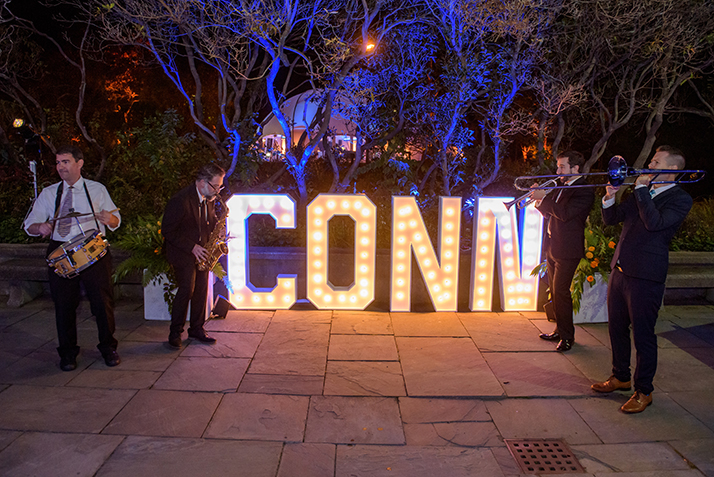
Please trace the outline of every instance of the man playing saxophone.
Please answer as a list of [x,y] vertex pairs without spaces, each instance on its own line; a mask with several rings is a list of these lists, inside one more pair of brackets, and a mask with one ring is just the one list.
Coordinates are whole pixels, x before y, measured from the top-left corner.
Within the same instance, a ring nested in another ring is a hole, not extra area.
[[169,346],[179,349],[182,345],[182,336],[190,303],[190,321],[188,336],[203,343],[215,343],[215,339],[207,334],[204,329],[209,274],[210,270],[205,265],[210,258],[210,253],[206,248],[210,246],[209,240],[218,221],[216,214],[214,201],[222,187],[225,171],[217,164],[206,164],[199,169],[195,182],[180,191],[169,200],[165,209],[162,227],[162,233],[165,239],[167,258],[176,276],[178,288],[173,304],[168,342]]

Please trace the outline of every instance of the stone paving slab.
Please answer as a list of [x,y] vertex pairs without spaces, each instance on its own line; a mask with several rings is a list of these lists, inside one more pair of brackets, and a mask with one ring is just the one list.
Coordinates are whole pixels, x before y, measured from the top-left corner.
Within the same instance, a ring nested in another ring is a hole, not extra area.
[[403,424],[407,446],[447,446],[470,447],[487,447],[504,445],[497,428],[492,422],[443,422],[439,423],[409,424]]
[[586,472],[598,474],[602,472],[636,472],[675,470],[690,470],[687,462],[680,456],[666,443],[633,443],[625,444],[570,445],[571,449]]
[[278,471],[277,477],[333,477],[335,464],[336,450],[336,446],[329,444],[287,443],[284,447]]
[[[694,391],[692,392],[673,392],[667,393],[668,396],[694,416],[710,429],[714,431],[714,399],[711,391]],[[712,455],[714,455],[714,446],[712,449]]]
[[304,442],[327,443],[362,444],[405,444],[405,439],[396,399],[392,398],[320,396],[312,396],[310,404]]
[[437,476],[460,477],[498,477],[504,475],[490,449],[461,449],[454,447],[384,446],[341,446],[337,447],[336,477],[433,477]]
[[693,469],[689,470],[673,470],[655,471],[633,472],[614,473],[608,472],[599,472],[596,474],[578,474],[578,476],[583,475],[592,475],[596,477],[702,477],[703,474],[696,470]]
[[431,313],[390,313],[395,336],[430,337],[462,337],[469,335],[455,312],[433,312]]
[[251,360],[236,358],[224,358],[216,359],[203,357],[189,358],[178,357],[169,367],[157,381],[154,385],[154,389],[194,391],[235,392]]
[[271,374],[265,375],[247,373],[244,377],[237,391],[243,393],[283,394],[294,395],[322,395],[325,377],[321,375],[317,376],[283,375],[275,375]]
[[458,316],[474,341],[481,351],[544,351],[553,349],[555,344],[537,338],[541,331],[531,321],[517,313],[459,313]]
[[589,334],[601,344],[609,349],[611,349],[609,334],[607,324],[584,324],[579,326],[579,328]]
[[591,383],[563,354],[553,351],[549,352],[514,353],[516,352],[484,353],[484,358],[503,387],[508,397],[539,396],[575,396],[589,393]]
[[240,333],[212,332],[211,335],[218,341],[212,345],[206,345],[194,340],[181,352],[181,357],[205,357],[228,358],[252,358],[262,338],[262,334],[250,333]]
[[22,434],[22,432],[16,431],[10,431],[0,430],[0,451],[5,448]]
[[[330,325],[321,323],[317,324],[295,322],[291,315],[283,315],[285,322],[277,324],[274,322],[269,326],[250,366],[249,373],[258,374],[305,375],[309,376],[324,375],[326,364]],[[317,315],[313,320],[323,319],[321,315]]]
[[58,387],[46,387],[15,385],[0,393],[0,428],[11,430],[27,430],[59,432],[99,433],[133,396],[137,391]]
[[298,327],[316,325],[330,325],[332,317],[332,310],[278,310],[274,312],[271,324],[292,324]]
[[545,438],[563,438],[570,444],[587,444],[602,443],[598,437],[576,411],[571,406],[571,401],[563,399],[508,399],[510,400],[487,401],[486,406],[503,439]]
[[476,399],[453,399],[421,398],[403,397],[398,400],[400,408],[402,419],[404,423],[428,423],[451,422],[468,422],[491,421],[491,417],[488,412],[484,401]]
[[43,386],[61,386],[65,385],[78,375],[89,365],[94,362],[94,359],[86,359],[85,353],[78,358],[78,368],[70,372],[63,372],[59,366],[59,357],[54,349],[51,350],[43,348],[40,349],[24,357],[20,358],[11,365],[4,368],[0,369],[0,382],[12,384],[23,384]]
[[471,339],[467,338],[420,338],[396,337],[408,394],[410,396],[503,396],[503,389]]
[[[605,381],[611,374],[612,364],[612,354],[611,350],[601,345],[591,346],[578,345],[566,353],[564,353],[565,358],[576,367],[579,372],[591,383]],[[632,357],[633,367],[635,362],[635,357],[634,354]]]
[[687,349],[672,348],[658,349],[658,363],[657,372],[653,382],[660,391],[707,391],[714,392],[714,369],[708,366],[694,356],[696,348],[692,348],[690,353]]
[[267,328],[274,313],[273,311],[260,311],[230,310],[227,314],[225,319],[220,319],[209,320],[205,325],[205,329],[211,331],[237,332],[254,333],[264,333]]
[[399,362],[359,361],[328,361],[323,395],[361,396],[406,396],[404,380]]
[[152,371],[143,371],[106,368],[104,370],[96,369],[86,369],[76,376],[66,385],[71,386],[101,388],[118,389],[149,389],[159,378],[162,372]]
[[[48,340],[50,340],[56,337],[55,320],[54,311],[41,311],[16,322],[12,325],[7,327],[4,331],[12,333],[20,333]],[[78,327],[83,323],[78,323]]]
[[[19,332],[4,331],[0,333],[0,350],[2,350],[2,354],[0,358],[4,363],[8,361],[13,362],[20,358],[30,354],[45,344],[54,341],[50,338],[42,338],[25,333]],[[4,367],[1,363],[0,367]]]
[[152,342],[132,341],[122,340],[119,345],[117,350],[122,360],[120,366],[113,368],[107,368],[102,359],[98,360],[89,367],[90,369],[148,371],[154,371],[163,372],[172,364],[182,351],[169,348],[164,342]]
[[[157,342],[165,342],[168,340],[169,328],[169,321],[146,321],[145,323],[129,333],[124,339],[130,341]],[[182,335],[185,339],[187,335],[185,331]]]
[[374,361],[398,361],[399,357],[397,351],[394,336],[345,335],[339,335],[331,334],[328,352],[328,360]]
[[274,477],[277,470],[283,443],[224,441],[220,440],[176,438],[155,438],[131,436],[126,438],[97,473],[97,477],[154,477],[164,475],[183,477],[209,476],[214,477]]
[[178,437],[201,437],[221,400],[222,395],[214,393],[205,393],[153,390],[142,390],[137,393],[109,424],[104,430],[103,434],[117,434],[151,436]]
[[619,411],[619,407],[627,401],[629,394],[618,394],[599,396],[592,398],[569,400],[571,405],[600,439],[604,444],[676,440],[701,439],[709,439],[714,438],[714,431],[708,428],[674,401],[663,393],[655,393],[653,395],[653,402],[645,412],[632,415],[627,415]]
[[378,335],[394,335],[389,313],[377,312],[355,311],[349,311],[339,310],[333,312],[332,326],[331,331],[332,334],[355,334]]
[[106,436],[90,434],[38,433],[30,432],[22,435],[0,453],[0,467],[3,476],[27,476],[31,475],[42,476],[65,476],[92,477],[105,461],[122,441],[124,437],[116,436]]
[[655,327],[655,331],[659,348],[706,348],[711,347],[711,344],[700,338],[695,334],[677,324],[667,320],[662,320],[658,319]]
[[705,476],[714,476],[714,450],[714,439],[702,439],[700,440],[684,440],[670,441],[669,444],[682,456],[697,467]]
[[238,393],[225,395],[210,423],[204,437],[212,438],[271,441],[302,442],[305,429],[309,399],[305,396],[294,396]]

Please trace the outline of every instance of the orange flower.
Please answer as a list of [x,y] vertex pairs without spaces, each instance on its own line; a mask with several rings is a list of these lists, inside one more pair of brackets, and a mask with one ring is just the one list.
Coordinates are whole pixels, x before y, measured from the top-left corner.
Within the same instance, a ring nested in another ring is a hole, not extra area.
[[590,265],[592,268],[596,268],[599,264],[600,263],[596,260],[590,263]]
[[595,256],[593,254],[592,252],[588,252],[585,254],[586,258],[591,259]]
[[611,248],[615,248],[616,245],[615,242],[611,241],[608,243],[608,247]]
[[159,254],[159,249],[158,248],[154,250],[155,254]]
[[592,230],[588,230],[588,233],[592,235],[593,233],[593,231]]
[[587,249],[592,252],[595,250],[595,247],[593,246],[591,246]]
[[159,227],[158,232],[158,234],[161,234],[161,230]]
[[594,281],[594,277],[592,275],[588,275],[590,276],[587,276],[587,280],[588,282],[592,282]]

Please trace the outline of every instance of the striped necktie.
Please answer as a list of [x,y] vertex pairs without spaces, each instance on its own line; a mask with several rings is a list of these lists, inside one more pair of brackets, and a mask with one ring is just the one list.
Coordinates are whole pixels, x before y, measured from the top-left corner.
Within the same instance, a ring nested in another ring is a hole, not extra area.
[[[60,213],[60,217],[63,217],[70,213],[74,211],[73,206],[73,186],[69,186],[67,193],[64,198],[61,206]],[[68,235],[71,228],[72,219],[69,218],[59,220],[58,227],[58,232],[61,237],[64,237]]]

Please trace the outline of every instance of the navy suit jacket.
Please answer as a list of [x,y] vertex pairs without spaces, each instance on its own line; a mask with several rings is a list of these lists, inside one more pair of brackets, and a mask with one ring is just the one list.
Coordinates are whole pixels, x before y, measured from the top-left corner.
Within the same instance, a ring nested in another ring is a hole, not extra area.
[[678,186],[674,186],[652,199],[646,187],[636,188],[631,195],[623,203],[606,208],[602,212],[603,220],[606,225],[613,225],[623,221],[623,227],[611,265],[613,269],[618,262],[624,274],[633,277],[664,283],[667,277],[669,244],[673,236],[681,225],[692,206],[693,201],[690,195]]
[[[545,248],[547,254],[556,259],[578,259],[584,257],[584,226],[594,201],[594,193],[593,188],[580,188],[566,187],[558,197],[559,190],[553,190],[545,197],[537,207],[546,219],[546,227],[550,227],[550,238],[546,229]],[[579,185],[586,183],[585,178],[581,177],[572,184]]]
[[[165,239],[167,258],[170,264],[194,263],[195,258],[192,252],[193,247],[197,244],[205,246],[202,238],[199,217],[200,202],[195,182],[181,190],[170,199],[165,209],[162,226],[162,233]],[[209,231],[213,229],[217,221],[215,213],[214,201],[210,201],[207,205],[207,212],[209,220]]]

